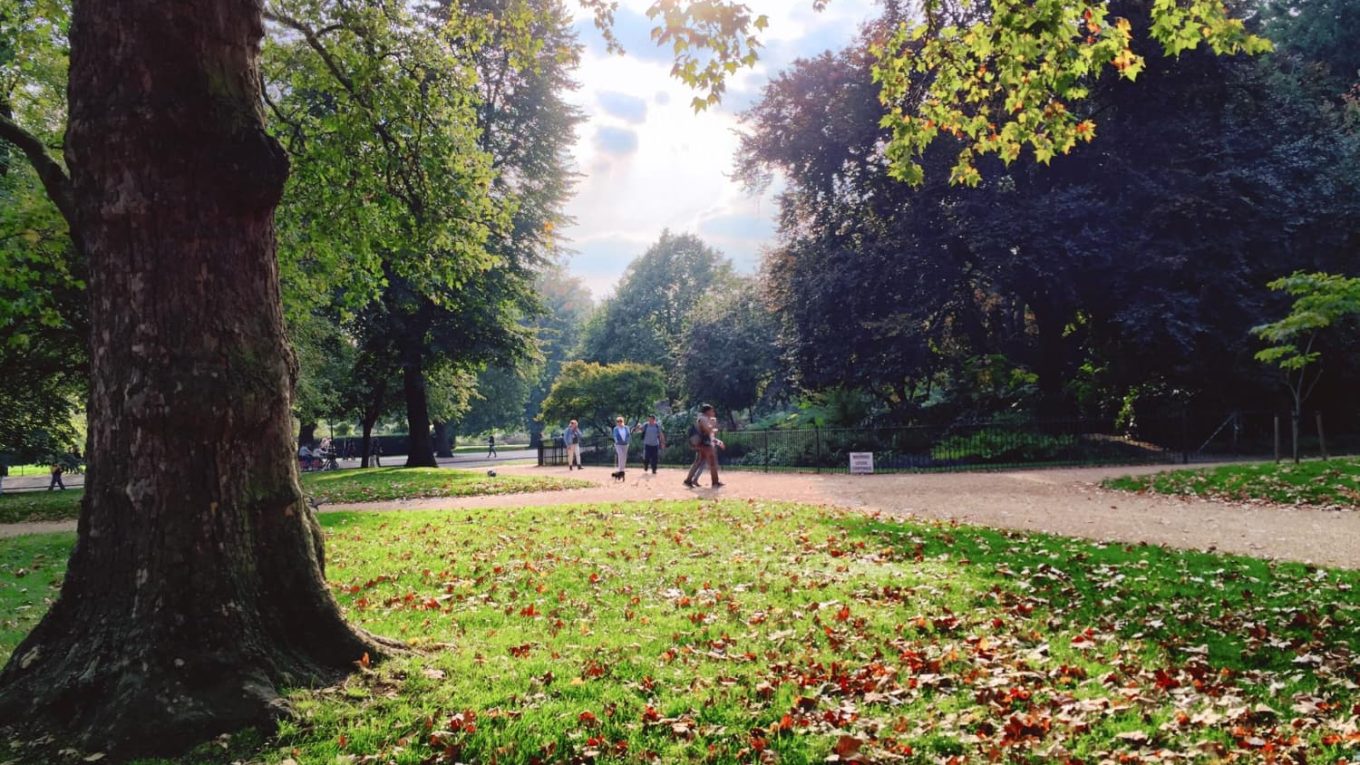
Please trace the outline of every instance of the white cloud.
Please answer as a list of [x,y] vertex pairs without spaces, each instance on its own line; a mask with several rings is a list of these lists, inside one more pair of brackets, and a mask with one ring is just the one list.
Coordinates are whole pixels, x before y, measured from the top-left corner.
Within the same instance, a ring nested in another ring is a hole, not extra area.
[[873,0],[834,0],[823,14],[811,11],[812,0],[746,0],[754,13],[769,15],[771,25],[763,34],[762,64],[733,78],[723,107],[696,114],[688,106],[694,93],[670,76],[670,52],[657,49],[649,40],[651,22],[643,15],[652,0],[621,0],[614,29],[628,52],[627,56],[607,55],[587,15],[579,12],[577,27],[587,48],[578,76],[582,87],[571,96],[589,117],[579,130],[574,155],[582,179],[568,211],[578,222],[561,233],[578,253],[571,262],[571,271],[585,280],[597,297],[604,295],[622,274],[628,262],[644,251],[666,229],[695,233],[734,259],[739,270],[750,272],[758,265],[758,249],[772,240],[777,212],[773,190],[752,198],[730,177],[738,144],[736,112],[753,104],[769,75],[797,59],[850,43],[859,24],[874,14]]

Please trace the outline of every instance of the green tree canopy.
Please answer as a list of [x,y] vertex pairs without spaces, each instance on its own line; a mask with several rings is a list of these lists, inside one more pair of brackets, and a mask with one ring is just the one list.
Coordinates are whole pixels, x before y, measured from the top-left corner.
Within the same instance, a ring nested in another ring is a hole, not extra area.
[[654,414],[656,405],[665,398],[664,373],[657,367],[628,362],[604,365],[582,361],[573,361],[565,364],[544,401],[540,418],[549,433],[559,428],[572,419],[577,419],[583,428],[592,428],[602,436],[608,434],[617,416],[623,416],[630,426],[649,414]]
[[781,368],[777,342],[778,324],[762,297],[756,279],[739,276],[732,286],[702,301],[691,311],[677,351],[677,363],[686,401],[692,406],[704,401],[729,414],[755,405],[780,374]]
[[[1277,367],[1283,371],[1292,395],[1296,417],[1321,375],[1322,341],[1326,332],[1334,330],[1347,321],[1360,317],[1360,277],[1347,277],[1334,274],[1299,272],[1270,282],[1270,289],[1286,293],[1294,300],[1288,315],[1277,321],[1254,327],[1251,333],[1270,345],[1256,354],[1257,360]],[[1342,347],[1353,347],[1354,340],[1342,342]]]
[[552,384],[560,374],[561,368],[578,346],[586,319],[595,307],[590,291],[579,278],[569,276],[560,264],[554,264],[540,271],[536,284],[536,290],[544,310],[532,320],[535,338],[542,360],[538,376],[533,382],[525,401],[524,416],[533,437],[542,432],[543,423],[538,419],[542,404]]
[[700,302],[730,287],[734,277],[730,260],[692,234],[674,234],[666,229],[655,244],[628,265],[614,295],[603,303],[586,326],[579,356],[600,363],[631,361],[672,369],[688,314]]

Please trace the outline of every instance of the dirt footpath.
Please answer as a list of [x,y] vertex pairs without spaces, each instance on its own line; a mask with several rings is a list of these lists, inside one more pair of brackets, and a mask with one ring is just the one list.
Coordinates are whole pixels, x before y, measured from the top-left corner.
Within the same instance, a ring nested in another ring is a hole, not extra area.
[[[1360,512],[1278,508],[1106,491],[1097,484],[1106,477],[1173,469],[1169,466],[1062,469],[1003,472],[858,476],[791,473],[727,472],[725,488],[692,490],[681,485],[683,471],[667,469],[654,476],[629,470],[626,483],[613,482],[606,467],[582,471],[524,466],[498,468],[499,472],[579,478],[595,482],[595,487],[577,490],[463,498],[432,499],[325,506],[322,511],[388,511],[575,504],[701,498],[780,500],[963,522],[999,528],[1041,532],[1104,541],[1159,544],[1182,549],[1215,550],[1264,558],[1309,562],[1320,565],[1360,569]],[[0,525],[0,537],[75,529],[75,522]]]
[[614,483],[605,467],[569,472],[564,468],[515,467],[500,472],[571,476],[596,482],[594,489],[455,499],[436,499],[328,507],[324,510],[385,510],[554,505],[663,499],[712,498],[783,500],[962,522],[1006,529],[1042,532],[1101,541],[1159,544],[1182,549],[1214,550],[1257,557],[1307,562],[1328,566],[1360,569],[1360,513],[1256,506],[1109,491],[1098,486],[1107,477],[1167,470],[1175,466],[1140,466],[966,473],[857,476],[732,471],[724,474],[725,488],[692,490],[682,487],[683,471],[662,469],[655,477],[629,471],[626,483]]

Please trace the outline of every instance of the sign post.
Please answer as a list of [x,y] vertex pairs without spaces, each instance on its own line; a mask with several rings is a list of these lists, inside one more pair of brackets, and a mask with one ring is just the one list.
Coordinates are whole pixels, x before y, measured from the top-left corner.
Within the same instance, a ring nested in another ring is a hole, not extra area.
[[849,454],[850,474],[867,475],[874,473],[874,461],[872,452],[853,452]]

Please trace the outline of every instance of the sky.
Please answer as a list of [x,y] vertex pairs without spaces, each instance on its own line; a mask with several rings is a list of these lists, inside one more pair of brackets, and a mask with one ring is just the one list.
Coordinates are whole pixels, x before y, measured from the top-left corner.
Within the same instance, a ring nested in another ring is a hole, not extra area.
[[761,248],[773,241],[775,229],[777,183],[761,195],[749,192],[732,177],[737,146],[738,114],[756,101],[767,79],[797,59],[844,47],[875,11],[873,0],[833,0],[825,11],[815,13],[812,0],[744,0],[755,15],[767,14],[771,24],[762,34],[761,63],[733,78],[721,106],[696,114],[689,105],[695,93],[668,74],[672,61],[669,50],[657,48],[648,37],[654,25],[644,14],[652,0],[621,0],[615,16],[615,33],[628,53],[622,56],[607,53],[602,38],[587,14],[579,13],[576,26],[585,50],[577,78],[581,86],[570,98],[587,117],[578,128],[574,156],[579,185],[567,211],[576,223],[559,232],[573,251],[568,270],[583,280],[597,299],[610,295],[628,263],[658,239],[663,229],[693,233],[732,259],[739,273],[755,272]]

